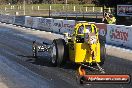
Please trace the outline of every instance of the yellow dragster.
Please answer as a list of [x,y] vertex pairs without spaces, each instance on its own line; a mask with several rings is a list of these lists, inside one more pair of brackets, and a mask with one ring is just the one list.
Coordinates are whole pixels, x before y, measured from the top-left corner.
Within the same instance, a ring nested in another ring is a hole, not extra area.
[[53,42],[51,52],[51,58],[52,56],[51,60],[52,64],[54,64],[56,66],[60,66],[64,64],[66,60],[69,60],[75,63],[80,64],[87,64],[92,65],[94,63],[98,63],[102,65],[104,62],[106,53],[105,48],[105,44],[100,44],[101,39],[100,41],[99,36],[99,31],[94,24],[89,24],[86,22],[82,23],[77,23],[74,29],[74,30],[73,34],[71,34],[65,33],[65,39],[55,39]]

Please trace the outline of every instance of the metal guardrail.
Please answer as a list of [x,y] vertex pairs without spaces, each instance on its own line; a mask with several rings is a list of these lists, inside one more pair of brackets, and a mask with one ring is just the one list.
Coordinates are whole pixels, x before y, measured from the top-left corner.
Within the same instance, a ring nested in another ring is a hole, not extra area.
[[82,13],[78,12],[70,12],[72,13],[68,12],[53,12],[52,11],[51,16],[63,16],[68,17],[73,16],[78,17],[82,16],[82,17],[86,16],[84,17],[89,16],[96,16],[96,18],[99,16],[103,16],[103,13],[101,12],[86,12]]

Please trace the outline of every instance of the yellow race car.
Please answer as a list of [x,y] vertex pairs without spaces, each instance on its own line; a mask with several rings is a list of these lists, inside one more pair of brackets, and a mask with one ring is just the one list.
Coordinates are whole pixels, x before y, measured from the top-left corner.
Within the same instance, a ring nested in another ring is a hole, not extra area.
[[86,22],[82,23],[77,23],[74,29],[74,30],[73,34],[71,34],[65,33],[65,39],[57,39],[53,40],[51,52],[51,61],[54,66],[59,66],[63,65],[66,61],[67,60],[69,60],[75,63],[80,64],[87,64],[91,65],[95,63],[99,63],[101,65],[103,64],[106,57],[106,53],[105,44],[100,44],[99,33],[99,31],[94,24],[89,24]]

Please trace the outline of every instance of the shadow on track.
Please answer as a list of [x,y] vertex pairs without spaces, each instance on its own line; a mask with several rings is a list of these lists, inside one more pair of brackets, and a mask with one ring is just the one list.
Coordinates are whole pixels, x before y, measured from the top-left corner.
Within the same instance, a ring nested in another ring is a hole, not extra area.
[[[54,67],[52,63],[51,64],[51,59],[50,58],[52,57],[48,56],[40,56],[36,57],[23,55],[16,55],[27,59],[24,61],[30,63],[37,65],[50,67]],[[76,64],[69,61],[65,61],[67,62],[62,66],[58,68],[66,69],[70,69],[75,70],[77,69],[79,65]]]

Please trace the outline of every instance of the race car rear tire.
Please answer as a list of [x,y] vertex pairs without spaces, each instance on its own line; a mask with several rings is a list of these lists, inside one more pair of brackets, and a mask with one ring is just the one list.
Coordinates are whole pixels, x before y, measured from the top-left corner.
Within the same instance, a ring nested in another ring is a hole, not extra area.
[[105,44],[101,44],[100,49],[100,58],[101,62],[99,64],[102,66],[104,64],[106,57],[106,51]]
[[59,67],[65,64],[66,60],[67,55],[66,57],[67,53],[66,55],[66,44],[64,40],[65,39],[57,39],[53,40],[53,44],[52,42],[53,48],[51,54],[51,62],[54,66],[58,66]]

